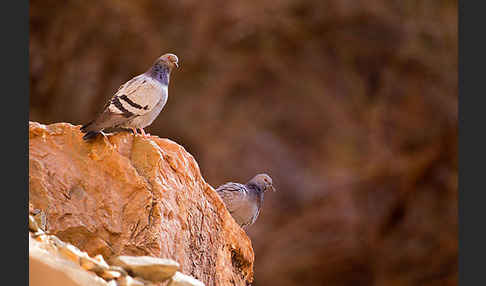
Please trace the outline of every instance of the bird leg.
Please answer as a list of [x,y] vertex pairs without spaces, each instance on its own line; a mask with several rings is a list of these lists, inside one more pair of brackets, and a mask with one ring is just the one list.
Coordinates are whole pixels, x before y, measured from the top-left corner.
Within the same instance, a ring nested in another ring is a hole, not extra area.
[[143,128],[140,128],[141,132],[143,137],[146,138],[149,136],[151,135],[149,133],[145,133],[145,132]]
[[100,135],[101,133],[103,137],[106,138],[107,138],[106,134],[102,131],[100,131]]

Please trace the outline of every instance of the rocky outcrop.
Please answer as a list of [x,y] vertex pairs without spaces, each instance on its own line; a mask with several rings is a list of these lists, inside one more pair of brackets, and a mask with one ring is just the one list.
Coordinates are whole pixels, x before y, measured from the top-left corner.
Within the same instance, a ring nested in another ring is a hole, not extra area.
[[204,286],[203,282],[178,272],[179,264],[173,260],[150,257],[120,256],[114,260],[123,263],[111,266],[106,263],[102,255],[92,257],[71,244],[61,241],[58,237],[45,233],[38,225],[34,217],[29,214],[29,286],[64,286],[68,285],[77,286],[90,286],[94,285],[105,286],[154,286],[158,283],[167,281],[170,286]]
[[101,255],[109,262],[119,255],[144,256],[167,258],[177,261],[181,272],[192,276],[208,285],[245,285],[252,282],[254,257],[251,242],[244,231],[237,225],[212,187],[205,182],[194,158],[179,145],[169,140],[153,136],[147,139],[124,132],[105,137],[100,136],[92,142],[84,142],[78,126],[62,123],[46,125],[29,121],[29,209],[35,214],[44,230],[77,247],[92,256]]
[[93,273],[85,270],[79,265],[61,254],[61,251],[57,249],[47,236],[39,236],[34,239],[32,233],[29,233],[29,285],[36,286],[86,286],[90,285],[99,286],[107,286],[108,284],[105,280]]

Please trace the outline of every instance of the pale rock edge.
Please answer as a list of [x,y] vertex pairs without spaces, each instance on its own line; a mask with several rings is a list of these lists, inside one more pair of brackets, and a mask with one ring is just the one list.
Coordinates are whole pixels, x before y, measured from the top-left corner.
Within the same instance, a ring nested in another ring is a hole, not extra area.
[[[116,286],[133,286],[140,285],[149,286],[161,282],[169,280],[168,286],[204,286],[204,283],[192,277],[179,272],[179,264],[174,260],[145,256],[141,257],[131,256],[121,256],[115,261],[124,261],[116,265],[109,265],[100,254],[91,258],[87,253],[80,250],[72,244],[64,242],[55,236],[45,233],[38,225],[34,217],[29,214],[29,272],[32,273],[33,267],[42,273],[49,273],[57,277],[45,277],[45,281],[29,281],[29,286],[46,285],[58,282],[58,285],[75,286]],[[40,276],[30,275],[30,279],[38,279]]]

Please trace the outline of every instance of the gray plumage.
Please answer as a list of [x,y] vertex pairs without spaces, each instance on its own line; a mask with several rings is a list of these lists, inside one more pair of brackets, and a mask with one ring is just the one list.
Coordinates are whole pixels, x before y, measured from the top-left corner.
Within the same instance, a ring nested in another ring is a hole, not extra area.
[[264,198],[264,194],[267,190],[271,190],[275,191],[271,178],[266,174],[258,174],[245,184],[230,182],[222,185],[217,188],[216,191],[223,201],[227,209],[238,224],[243,227],[247,227],[255,222],[260,212]]
[[160,113],[167,101],[168,97],[168,86],[171,72],[174,67],[178,67],[178,59],[176,55],[169,53],[159,57],[149,69],[144,73],[133,78],[121,86],[109,101],[105,105],[102,112],[96,118],[96,119],[81,127],[81,132],[86,133],[82,138],[86,140],[96,137],[100,132],[106,129],[126,128],[131,129],[136,135],[139,128],[144,137],[147,137],[143,129],[151,124]]

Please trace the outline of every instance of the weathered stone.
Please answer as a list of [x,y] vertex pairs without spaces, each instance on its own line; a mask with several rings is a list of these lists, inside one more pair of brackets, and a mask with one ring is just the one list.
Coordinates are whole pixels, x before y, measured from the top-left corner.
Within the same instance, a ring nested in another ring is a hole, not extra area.
[[40,242],[44,242],[49,240],[48,235],[44,234],[46,233],[36,232],[38,233],[34,233],[33,236],[36,240]]
[[29,240],[35,241],[35,245],[51,253],[55,253],[57,256],[61,256],[59,253],[59,248],[52,241],[49,235],[44,234],[40,235],[31,234],[33,235],[29,236]]
[[99,254],[95,256],[94,255],[93,259],[106,266],[107,267],[109,267],[105,260],[104,259],[102,255]]
[[119,266],[117,266],[111,265],[110,267],[109,265],[109,270],[113,271],[117,271],[117,272],[121,273],[122,276],[126,276],[128,275],[127,271],[123,268]]
[[59,252],[67,258],[76,263],[80,263],[80,259],[86,258],[82,256],[87,256],[86,253],[81,252],[79,249],[72,245],[68,243],[66,243],[60,247],[59,248]]
[[[31,269],[35,268],[30,285],[69,285],[76,286],[93,285],[124,285],[128,286],[151,285],[155,285],[151,281],[158,282],[166,280],[166,276],[171,277],[178,268],[178,263],[172,260],[144,256],[140,257],[121,256],[114,259],[115,262],[123,266],[138,277],[133,278],[127,275],[127,271],[120,266],[113,265],[109,266],[101,255],[97,255],[94,257],[89,257],[87,253],[80,250],[76,247],[59,239],[53,235],[43,235],[44,239],[41,241],[34,240],[30,231],[29,234],[29,250]],[[179,273],[175,280],[184,283],[194,282],[192,278]],[[98,280],[88,273],[94,272],[104,279],[109,281],[109,283],[103,284],[103,281]],[[182,286],[187,285],[203,285],[205,284],[173,284]],[[49,277],[45,277],[38,273],[48,273]]]
[[106,281],[92,273],[84,270],[76,263],[70,260],[56,254],[58,250],[57,248],[52,246],[50,241],[47,239],[41,242],[31,238],[29,238],[29,286],[105,286],[107,285]]
[[101,262],[86,255],[87,256],[80,257],[79,263],[84,269],[98,273],[98,274],[108,270],[109,268],[108,264],[103,260]]
[[119,278],[123,275],[120,272],[116,271],[108,270],[106,270],[102,272],[98,275],[100,276],[106,280],[110,280]]
[[118,285],[121,286],[142,286],[147,284],[137,279],[135,279],[129,276],[124,276],[124,277],[118,280]]
[[108,261],[119,255],[148,256],[169,258],[180,262],[181,273],[190,273],[208,285],[245,285],[252,282],[254,256],[250,240],[244,231],[237,225],[212,187],[205,182],[194,158],[179,145],[169,140],[152,136],[147,139],[124,132],[105,137],[101,136],[90,142],[85,142],[78,126],[62,123],[47,125],[29,122],[29,201],[34,209],[39,209],[45,213],[47,221],[47,231],[85,251],[91,256],[101,254]]
[[112,263],[122,267],[133,273],[135,276],[139,276],[144,279],[147,280],[159,282],[164,281],[168,279],[173,276],[175,272],[179,269],[179,264],[173,260],[167,259],[158,258],[146,256],[120,256],[113,259]]
[[[57,237],[53,235],[47,235],[46,238],[52,245],[58,248],[62,248],[66,247],[66,243],[62,241]],[[78,252],[80,252],[80,250],[74,247],[73,246],[73,251]]]
[[34,231],[32,232],[37,232],[39,229],[38,225],[36,221],[32,215],[29,215],[29,230]]
[[179,272],[176,272],[169,283],[168,286],[204,286],[204,283],[190,276],[183,274]]

